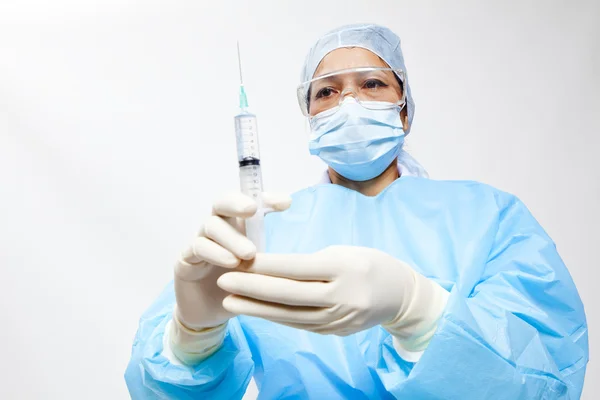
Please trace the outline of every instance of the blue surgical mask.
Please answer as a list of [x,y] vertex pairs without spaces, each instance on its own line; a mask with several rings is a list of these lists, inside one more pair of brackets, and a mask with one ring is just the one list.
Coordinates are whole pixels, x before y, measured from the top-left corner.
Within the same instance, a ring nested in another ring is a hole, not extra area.
[[309,149],[311,154],[319,156],[325,163],[345,178],[356,181],[365,181],[379,176],[396,158],[402,149],[405,134],[403,130],[400,114],[402,106],[382,107],[374,102],[364,102],[359,103],[352,97],[347,97],[340,106],[320,113],[310,118],[311,133],[309,140]]

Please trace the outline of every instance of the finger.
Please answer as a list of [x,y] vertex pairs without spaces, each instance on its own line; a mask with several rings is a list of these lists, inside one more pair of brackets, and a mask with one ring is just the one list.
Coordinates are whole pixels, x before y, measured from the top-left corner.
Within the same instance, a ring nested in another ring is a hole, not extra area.
[[206,237],[196,237],[193,243],[182,255],[182,260],[190,264],[195,264],[200,262],[204,262],[221,267],[228,268],[234,268],[238,266],[241,260],[224,247]]
[[224,299],[222,304],[225,309],[231,313],[252,316],[278,322],[322,324],[328,323],[335,319],[334,313],[329,312],[330,308],[295,306],[273,303],[235,295],[229,295]]
[[212,240],[220,245],[237,257],[244,260],[250,260],[256,255],[256,246],[247,238],[219,216],[211,216],[202,229],[202,235]]
[[[219,217],[226,222],[243,235],[245,235],[245,220],[241,218],[234,217],[230,217],[218,216]],[[202,225],[198,233],[196,234],[199,236],[204,236],[204,225]]]
[[213,203],[213,214],[226,217],[231,217],[248,218],[254,215],[257,210],[257,203],[250,197],[240,192],[234,192],[222,197]]
[[245,219],[233,217],[222,217],[223,221],[224,220],[230,225],[237,231],[241,233],[241,234],[245,236]]
[[289,195],[285,194],[276,193],[268,192],[262,192],[262,200],[265,214],[276,211],[283,211],[287,209],[291,206],[292,199]]
[[202,263],[191,264],[185,261],[181,257],[177,262],[174,269],[175,278],[176,276],[179,280],[188,281],[196,281],[201,279],[205,277],[211,270],[211,266],[205,263],[201,262]]
[[280,321],[273,321],[296,329],[300,329],[321,334],[335,334],[341,336],[345,336],[356,332],[360,329],[350,323],[353,317],[352,313],[350,313],[339,317],[325,324],[311,323],[299,323]]
[[319,253],[307,254],[282,254],[258,253],[251,262],[240,264],[240,270],[244,272],[248,272],[265,275],[304,281],[328,281],[333,278],[335,272],[330,265],[331,261],[327,260],[325,257],[321,257]]
[[329,307],[335,305],[330,301],[328,283],[318,282],[299,281],[271,276],[240,272],[228,272],[221,276],[217,281],[217,285],[222,289],[232,294],[238,295],[268,302],[296,306]]

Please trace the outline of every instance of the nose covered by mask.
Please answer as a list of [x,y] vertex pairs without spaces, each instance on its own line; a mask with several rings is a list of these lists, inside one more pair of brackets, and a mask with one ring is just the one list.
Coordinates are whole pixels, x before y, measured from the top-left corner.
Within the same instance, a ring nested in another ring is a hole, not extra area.
[[400,114],[403,105],[385,109],[367,108],[360,104],[352,97],[347,97],[340,106],[320,113],[310,118],[311,133],[309,140],[309,149],[311,154],[319,156],[324,162],[345,178],[356,181],[365,181],[379,176],[398,156],[403,146],[405,134],[403,130]]

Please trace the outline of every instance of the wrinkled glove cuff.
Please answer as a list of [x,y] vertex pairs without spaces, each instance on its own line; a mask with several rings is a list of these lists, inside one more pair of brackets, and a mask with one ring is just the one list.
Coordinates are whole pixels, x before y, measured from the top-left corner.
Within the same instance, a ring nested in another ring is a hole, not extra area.
[[172,320],[170,324],[169,339],[169,343],[172,353],[183,363],[187,365],[194,365],[199,363],[214,354],[222,345],[226,332],[227,322],[218,326],[204,329],[198,331],[189,329],[181,323],[174,312]]
[[[413,271],[415,282],[414,280],[413,293],[410,302],[403,312],[390,322],[382,325],[393,337],[394,346],[400,355],[414,353],[423,352],[426,348],[434,335],[438,325],[439,320],[443,313],[449,297],[449,293],[445,289],[435,282]],[[408,358],[416,358],[414,354]]]

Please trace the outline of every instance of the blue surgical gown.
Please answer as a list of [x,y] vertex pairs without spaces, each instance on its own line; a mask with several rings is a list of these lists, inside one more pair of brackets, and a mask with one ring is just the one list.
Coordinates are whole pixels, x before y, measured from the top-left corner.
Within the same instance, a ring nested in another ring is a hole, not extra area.
[[439,283],[450,292],[450,298],[435,335],[417,363],[404,361],[394,349],[390,335],[380,325],[346,337],[322,335],[283,326],[258,318],[239,316],[229,321],[223,348],[193,368],[172,364],[161,354],[165,326],[170,319],[175,299],[171,283],[141,319],[125,377],[132,399],[241,399],[251,378],[255,378],[259,391],[259,399],[550,399],[578,399],[581,394],[588,357],[588,333],[583,306],[574,284],[553,242],[522,203],[513,196],[480,183],[440,181],[402,176],[376,197],[368,197],[337,185],[319,185],[295,193],[291,209],[266,217],[268,252],[295,253],[315,252],[329,245],[358,245],[380,249],[406,262],[419,272]]

